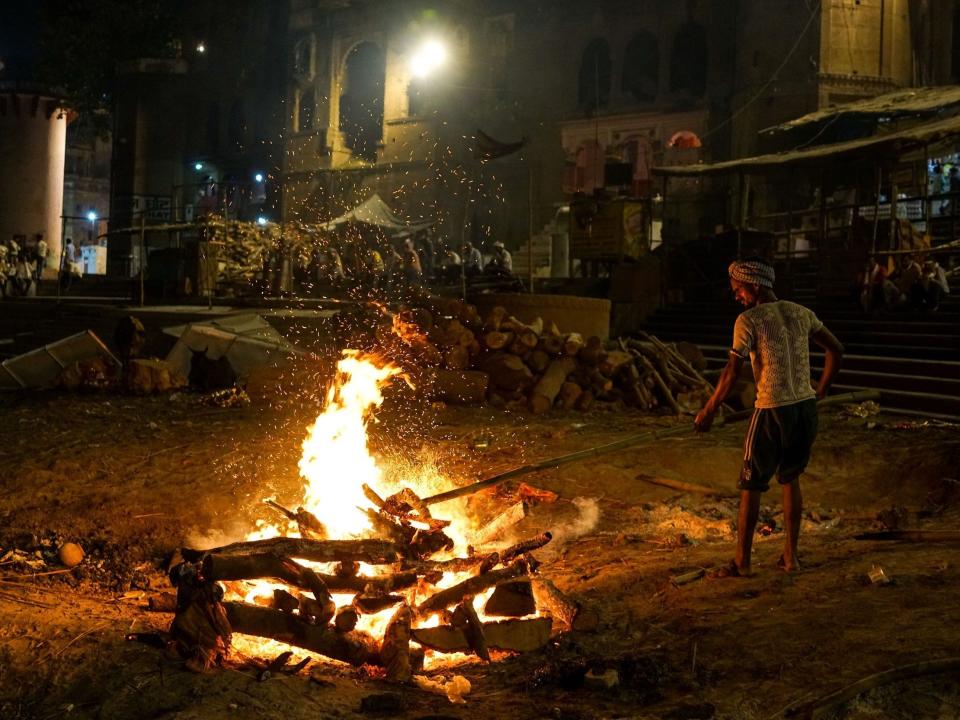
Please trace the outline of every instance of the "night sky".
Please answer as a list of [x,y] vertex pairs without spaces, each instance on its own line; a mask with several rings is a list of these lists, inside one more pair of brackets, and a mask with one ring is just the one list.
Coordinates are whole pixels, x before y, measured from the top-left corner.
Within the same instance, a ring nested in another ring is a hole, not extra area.
[[6,66],[0,73],[0,80],[28,78],[31,74],[38,55],[38,19],[41,3],[35,0],[0,0],[0,61]]

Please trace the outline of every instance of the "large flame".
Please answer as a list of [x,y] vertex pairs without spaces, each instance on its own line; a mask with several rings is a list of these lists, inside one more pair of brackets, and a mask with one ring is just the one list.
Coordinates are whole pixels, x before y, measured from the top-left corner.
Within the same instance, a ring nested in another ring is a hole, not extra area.
[[[370,520],[364,510],[374,508],[361,487],[366,484],[383,497],[400,488],[387,486],[383,471],[369,451],[367,428],[373,413],[384,401],[382,388],[401,371],[397,367],[348,349],[337,365],[337,375],[326,396],[324,408],[308,431],[298,467],[305,484],[301,505],[322,521],[331,539],[343,539],[371,534]],[[421,498],[443,489],[447,482],[433,467],[403,466],[404,481]],[[445,532],[455,543],[454,554],[465,551],[471,526],[470,518],[460,507],[446,503],[445,514],[452,522]],[[250,602],[273,595],[273,589],[285,587],[279,583],[260,580],[237,583],[229,594]],[[395,607],[382,612],[361,617],[357,629],[381,638]],[[235,635],[235,645],[244,652],[268,652],[284,646],[273,641]],[[256,529],[247,536],[251,540],[280,535],[297,535],[296,526],[283,528],[259,520]],[[439,658],[427,651],[427,667],[462,661],[468,657],[459,653]],[[435,588],[448,587],[466,578],[467,573],[445,573]],[[479,616],[484,619],[483,607],[493,588],[472,599]],[[325,573],[334,572],[333,564],[312,563],[299,559],[300,563]],[[353,595],[336,593],[332,596],[339,607],[350,606]],[[361,562],[359,574],[372,576],[379,570]],[[435,625],[440,622],[439,615],[419,620],[419,625]],[[402,592],[415,605],[417,588]]]
[[303,452],[298,468],[306,483],[303,505],[323,523],[332,538],[346,538],[358,535],[369,529],[369,520],[361,508],[371,506],[361,489],[364,483],[376,490],[381,490],[382,472],[367,448],[367,426],[372,410],[383,404],[382,385],[401,370],[388,364],[380,366],[362,357],[355,351],[347,351],[338,364],[338,377],[328,392],[324,411],[317,417],[303,444]]

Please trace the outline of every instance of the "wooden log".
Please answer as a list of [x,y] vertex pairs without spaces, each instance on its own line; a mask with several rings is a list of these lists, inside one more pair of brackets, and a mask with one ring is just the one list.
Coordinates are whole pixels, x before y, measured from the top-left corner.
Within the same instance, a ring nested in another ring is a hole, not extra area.
[[586,370],[587,377],[595,395],[600,396],[610,392],[613,388],[613,380],[601,373],[597,367],[591,367]]
[[584,341],[582,337],[579,333],[569,333],[563,340],[562,352],[566,355],[571,356],[576,356],[580,350],[584,345]]
[[519,542],[499,552],[500,560],[500,564],[507,565],[520,556],[543,547],[552,540],[552,533],[548,532],[543,532],[535,537]]
[[304,583],[309,590],[313,595],[319,607],[316,612],[312,613],[317,624],[322,625],[327,625],[334,616],[336,612],[336,606],[326,585],[316,572],[310,568],[303,566],[300,572]]
[[493,570],[484,574],[470,578],[449,588],[440,591],[423,601],[417,608],[417,615],[423,617],[456,605],[465,598],[474,596],[488,588],[526,576],[529,571],[529,565],[522,557],[508,567],[498,570]]
[[573,358],[565,357],[551,360],[543,376],[532,389],[530,397],[530,410],[536,414],[547,412],[551,409],[556,398],[567,377],[576,367],[576,362]]
[[410,651],[411,628],[412,616],[409,606],[404,604],[396,611],[386,627],[380,651],[380,657],[386,672],[386,679],[390,681],[405,683],[412,679],[412,673]]
[[599,369],[601,373],[608,377],[613,377],[628,365],[632,365],[634,358],[631,353],[618,350],[613,350],[607,352],[600,364]]
[[297,524],[302,536],[313,539],[321,540],[328,539],[327,531],[325,527],[314,514],[302,507],[298,508],[297,511],[293,511],[270,499],[263,502]]
[[543,350],[537,349],[532,351],[527,359],[527,363],[528,365],[534,373],[539,374],[543,373],[551,363],[551,359],[549,354]]
[[387,608],[400,603],[405,602],[405,597],[398,595],[368,596],[364,595],[356,595],[352,602],[353,607],[358,610],[361,614],[367,615],[376,614]]
[[667,385],[664,380],[652,364],[649,359],[642,355],[638,356],[638,358],[647,375],[652,376],[655,386],[659,391],[661,398],[676,414],[680,414],[681,410],[674,397],[670,389]]
[[568,380],[561,385],[559,395],[561,407],[566,410],[572,410],[575,406],[583,390],[578,383]]
[[656,477],[643,474],[640,474],[635,477],[641,481],[660,486],[669,488],[683,492],[723,498],[735,498],[739,497],[739,493],[734,491],[722,489],[718,489],[696,484],[663,477]]
[[291,593],[281,588],[275,588],[269,603],[268,607],[282,612],[289,613],[300,609],[300,599]]
[[578,398],[574,408],[582,412],[590,411],[595,401],[595,396],[593,392],[589,390],[585,390]]
[[521,501],[512,505],[504,511],[500,513],[490,522],[471,534],[470,541],[472,545],[481,546],[497,538],[513,526],[525,518],[528,510],[527,504]]
[[284,557],[301,558],[317,562],[359,561],[371,564],[389,564],[395,562],[402,555],[395,543],[377,539],[345,540],[313,540],[302,538],[279,537],[252,541],[244,541],[209,549],[182,548],[181,554],[186,561],[197,562],[206,555],[238,555],[264,552]]
[[583,347],[578,351],[577,356],[579,362],[586,366],[593,367],[597,366],[600,362],[604,353],[602,341],[596,336],[590,336],[587,340]]
[[548,579],[535,575],[531,580],[531,587],[537,608],[542,612],[553,619],[553,631],[557,633],[570,631],[579,611],[579,604],[560,590]]
[[538,348],[549,356],[557,356],[564,352],[564,340],[562,336],[549,334],[541,337]]
[[484,322],[484,330],[489,332],[492,331],[499,331],[502,323],[507,316],[507,312],[505,308],[501,306],[495,306],[490,313]]
[[468,346],[457,345],[445,351],[443,361],[445,368],[449,370],[467,370],[470,366],[470,355]]
[[496,388],[507,391],[515,391],[529,386],[533,379],[533,375],[522,359],[515,355],[502,353],[489,356],[484,363],[483,370],[489,374],[491,385]]
[[506,331],[493,330],[486,333],[483,337],[485,347],[493,351],[497,351],[502,350],[510,345],[513,341],[513,333]]
[[357,666],[365,664],[380,665],[380,660],[376,641],[367,634],[358,632],[339,633],[327,627],[309,624],[292,615],[246,603],[226,601],[223,605],[230,624],[235,632],[272,639],[309,650],[333,659]]
[[411,571],[416,575],[423,575],[428,573],[437,572],[441,573],[450,572],[458,573],[472,570],[480,566],[487,565],[491,568],[499,563],[499,553],[494,552],[485,554],[479,554],[465,558],[455,558],[437,561],[428,560],[404,562],[402,567]]
[[462,630],[471,648],[483,661],[490,662],[490,656],[483,630],[483,626],[470,599],[459,604],[453,614],[451,624]]
[[334,628],[337,632],[344,633],[350,632],[354,630],[359,620],[359,613],[355,608],[348,606],[339,608],[334,619]]
[[209,555],[204,558],[202,574],[204,578],[214,581],[225,581],[270,578],[301,588],[307,588],[301,572],[303,567],[288,558],[281,557],[273,554],[260,552],[247,555]]
[[[482,623],[483,634],[488,648],[519,652],[528,652],[536,650],[546,645],[550,638],[552,622],[550,618],[543,617],[531,619],[517,619]],[[448,653],[469,651],[472,647],[463,630],[451,625],[443,625],[430,628],[413,628],[412,638],[420,644],[435,650]]]
[[505,617],[524,617],[536,613],[537,608],[530,581],[524,581],[499,585],[484,605],[484,614]]

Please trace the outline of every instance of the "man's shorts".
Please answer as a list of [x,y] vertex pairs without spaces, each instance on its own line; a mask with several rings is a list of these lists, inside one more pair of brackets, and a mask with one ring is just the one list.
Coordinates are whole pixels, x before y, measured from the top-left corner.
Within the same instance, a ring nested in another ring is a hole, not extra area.
[[788,483],[804,471],[809,461],[813,443],[817,434],[818,420],[816,399],[812,398],[803,402],[772,408],[755,409],[744,443],[744,461],[737,488],[743,490],[765,491],[769,489],[769,481],[776,474],[781,484]]

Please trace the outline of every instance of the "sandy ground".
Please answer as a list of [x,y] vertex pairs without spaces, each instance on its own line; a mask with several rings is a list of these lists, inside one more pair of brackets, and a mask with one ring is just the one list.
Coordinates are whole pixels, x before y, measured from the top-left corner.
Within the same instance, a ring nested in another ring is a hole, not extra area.
[[[367,678],[365,671],[316,662],[298,674],[259,682],[248,660],[236,656],[227,668],[198,676],[150,647],[125,641],[126,633],[166,628],[171,616],[146,612],[145,598],[169,587],[163,574],[172,552],[183,544],[237,538],[264,514],[259,499],[272,494],[295,505],[301,488],[296,466],[305,429],[316,413],[317,400],[295,393],[272,404],[236,409],[205,408],[191,395],[152,398],[45,393],[0,399],[0,555],[15,548],[38,553],[49,561],[35,572],[59,571],[54,549],[66,539],[82,544],[88,557],[73,571],[38,576],[12,562],[0,568],[0,718],[356,718],[364,695],[398,690],[406,700],[405,717],[604,718],[770,718],[797,701],[814,698],[862,677],[916,661],[958,655],[960,609],[956,601],[960,567],[956,545],[861,542],[851,536],[876,527],[878,510],[906,507],[905,527],[954,530],[959,506],[960,437],[955,428],[897,429],[895,419],[852,419],[835,410],[824,412],[814,458],[803,483],[806,502],[801,572],[788,576],[775,568],[783,540],[778,491],[767,494],[762,519],[770,532],[755,544],[755,577],[671,585],[670,577],[731,558],[736,501],[678,493],[637,479],[639,474],[669,477],[731,490],[739,467],[743,425],[719,428],[706,436],[685,435],[530,476],[525,481],[560,494],[557,503],[537,506],[517,531],[521,535],[552,529],[556,540],[537,553],[548,576],[601,618],[595,631],[571,633],[539,652],[456,669],[474,684],[466,706],[452,705],[445,698]],[[399,400],[384,406],[371,438],[387,459],[433,463],[455,484],[520,464],[597,445],[676,420],[601,410],[536,418],[500,410],[410,406]],[[941,677],[881,688],[842,708],[838,718],[960,718],[958,678]],[[580,685],[584,665],[619,677],[619,688]],[[866,573],[881,565],[893,584],[871,585]]]

